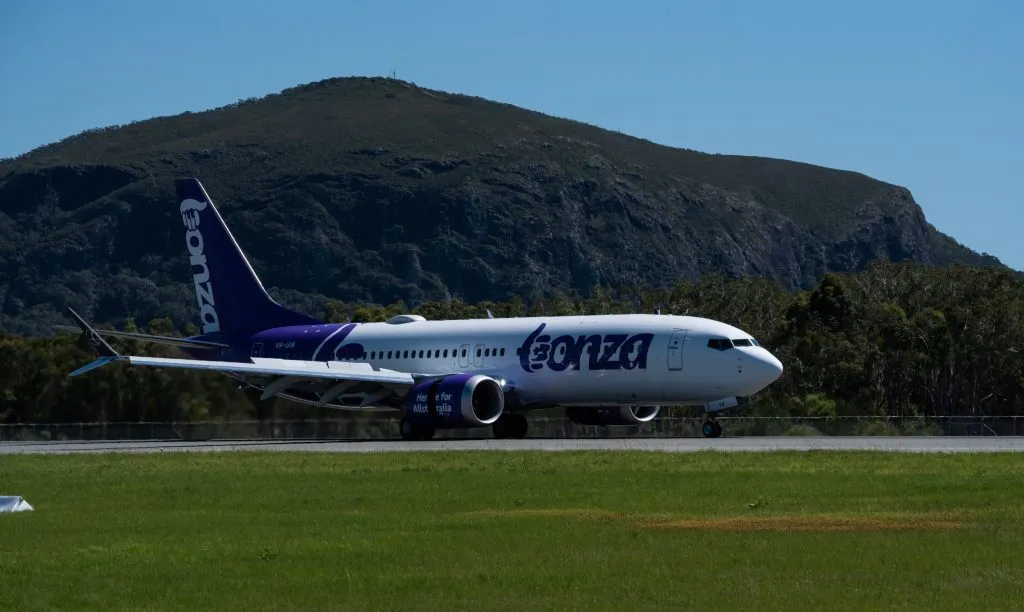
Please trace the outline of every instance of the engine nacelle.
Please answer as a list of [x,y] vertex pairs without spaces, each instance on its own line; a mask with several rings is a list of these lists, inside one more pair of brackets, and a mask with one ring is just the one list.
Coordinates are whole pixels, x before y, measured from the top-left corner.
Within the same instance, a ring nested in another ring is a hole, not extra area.
[[419,423],[431,425],[438,428],[461,428],[480,427],[493,424],[503,414],[504,404],[504,394],[498,382],[485,375],[458,374],[422,382],[414,386],[403,401],[403,412],[407,418]]
[[654,419],[660,411],[660,406],[621,406],[617,407],[567,407],[566,413],[569,420],[576,424],[604,426],[611,425],[634,425],[648,422]]

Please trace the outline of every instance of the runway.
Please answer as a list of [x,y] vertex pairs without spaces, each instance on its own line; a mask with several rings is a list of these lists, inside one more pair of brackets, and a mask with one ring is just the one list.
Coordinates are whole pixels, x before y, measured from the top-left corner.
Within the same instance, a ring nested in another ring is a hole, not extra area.
[[670,452],[680,453],[706,451],[744,452],[785,451],[877,451],[927,453],[982,452],[1024,452],[1024,437],[745,437],[709,439],[699,438],[564,439],[531,439],[509,440],[486,439],[464,440],[436,440],[421,442],[387,441],[250,440],[195,441],[124,441],[52,442],[0,442],[0,454],[140,453],[169,452],[272,451],[281,452],[346,452],[350,453],[389,452],[490,450],[495,451],[566,451],[599,450]]

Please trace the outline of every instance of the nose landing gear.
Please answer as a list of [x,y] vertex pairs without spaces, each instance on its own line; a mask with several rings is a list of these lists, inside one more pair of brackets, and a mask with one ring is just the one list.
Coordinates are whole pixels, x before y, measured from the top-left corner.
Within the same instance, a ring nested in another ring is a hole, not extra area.
[[722,399],[707,402],[704,407],[706,419],[702,427],[702,433],[704,437],[711,438],[717,438],[721,436],[722,432],[722,426],[716,421],[716,416],[726,410],[742,406],[750,405],[749,398],[745,397],[730,396]]
[[705,438],[716,438],[721,436],[722,432],[721,425],[716,421],[710,418],[702,424],[702,433]]

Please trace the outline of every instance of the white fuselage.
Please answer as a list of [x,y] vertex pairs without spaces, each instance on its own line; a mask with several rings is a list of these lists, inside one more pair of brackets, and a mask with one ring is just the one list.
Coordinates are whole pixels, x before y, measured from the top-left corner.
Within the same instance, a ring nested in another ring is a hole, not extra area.
[[487,375],[514,389],[524,403],[536,404],[550,403],[564,406],[700,404],[727,397],[752,395],[775,381],[782,374],[782,364],[748,334],[735,327],[709,319],[681,316],[634,314],[432,321],[412,319],[407,322],[367,323],[357,325],[335,351],[341,361],[370,363],[375,368],[430,375],[469,372]]

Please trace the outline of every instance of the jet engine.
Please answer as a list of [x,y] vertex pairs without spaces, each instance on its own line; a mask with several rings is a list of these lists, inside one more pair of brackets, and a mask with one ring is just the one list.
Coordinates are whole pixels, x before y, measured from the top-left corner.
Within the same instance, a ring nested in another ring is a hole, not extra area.
[[415,424],[437,428],[467,428],[488,426],[497,421],[504,409],[504,394],[498,382],[486,375],[459,374],[425,381],[414,386],[403,400],[402,410],[405,417]]
[[567,407],[566,413],[569,420],[576,424],[604,426],[613,425],[634,425],[648,422],[654,419],[660,411],[660,406],[621,406],[617,407]]

